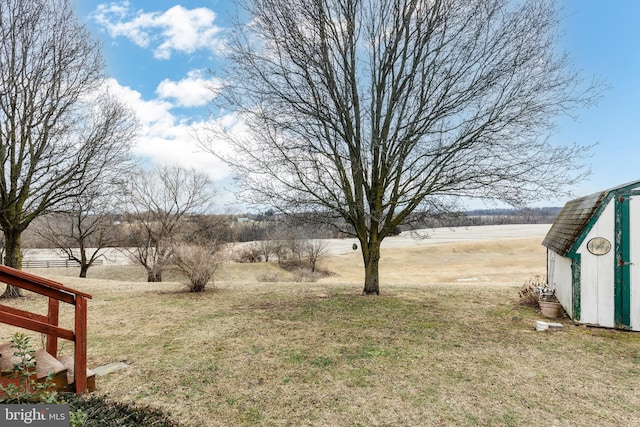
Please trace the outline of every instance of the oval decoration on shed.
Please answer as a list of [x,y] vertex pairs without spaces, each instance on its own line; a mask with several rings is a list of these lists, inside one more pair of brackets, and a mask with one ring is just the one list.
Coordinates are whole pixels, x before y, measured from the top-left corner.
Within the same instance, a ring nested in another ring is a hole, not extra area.
[[593,254],[598,256],[605,255],[611,250],[611,245],[610,241],[605,238],[601,237],[595,237],[590,240],[587,244],[587,248],[589,252]]

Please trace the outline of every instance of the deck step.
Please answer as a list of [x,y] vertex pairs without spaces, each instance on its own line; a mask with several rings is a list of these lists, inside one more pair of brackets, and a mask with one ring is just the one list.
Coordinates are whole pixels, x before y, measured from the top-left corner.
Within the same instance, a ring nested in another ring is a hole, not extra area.
[[43,382],[46,380],[47,375],[51,375],[51,381],[54,385],[54,389],[60,391],[68,388],[67,372],[67,368],[66,366],[43,349],[35,350],[37,377],[38,381]]
[[[51,380],[56,391],[65,392],[75,392],[74,381],[74,360],[73,356],[59,356],[59,360],[52,356],[43,349],[39,349],[34,352],[36,369],[31,378],[41,382],[45,381],[48,374],[51,374]],[[19,378],[9,378],[15,365],[20,361],[19,357],[14,355],[15,350],[10,342],[6,344],[0,344],[0,384],[7,385],[11,383],[19,385]],[[87,368],[87,391],[91,392],[95,390],[95,373]]]

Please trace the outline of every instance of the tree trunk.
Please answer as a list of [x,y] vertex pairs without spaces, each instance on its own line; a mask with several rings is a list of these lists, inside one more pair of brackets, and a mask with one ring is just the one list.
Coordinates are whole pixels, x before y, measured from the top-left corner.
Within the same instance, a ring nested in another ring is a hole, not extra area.
[[148,277],[147,282],[162,282],[162,270],[159,266],[155,266],[150,269],[147,270],[148,274]]
[[365,271],[365,283],[362,295],[379,295],[379,270],[380,248],[380,241],[372,238],[369,242],[361,243],[363,255]]
[[88,263],[82,263],[80,267],[80,272],[79,277],[81,278],[85,278],[87,277],[87,273],[90,266]]
[[[22,268],[21,237],[21,232],[9,229],[4,230],[5,244],[6,249],[4,263],[7,266],[18,269]],[[9,285],[7,285],[5,291],[0,297],[1,298],[15,298],[23,296],[20,288]]]
[[89,269],[90,265],[87,260],[86,251],[84,247],[83,241],[81,241],[80,244],[80,273],[79,277],[82,278],[86,278],[88,269]]

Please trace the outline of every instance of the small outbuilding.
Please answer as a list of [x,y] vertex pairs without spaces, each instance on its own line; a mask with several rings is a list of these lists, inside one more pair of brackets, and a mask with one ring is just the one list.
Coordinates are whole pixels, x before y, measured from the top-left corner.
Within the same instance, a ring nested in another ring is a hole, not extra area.
[[556,296],[570,317],[576,322],[598,326],[640,331],[640,180],[567,202],[561,211],[544,239],[543,244],[547,249],[547,271],[548,285],[556,290]]

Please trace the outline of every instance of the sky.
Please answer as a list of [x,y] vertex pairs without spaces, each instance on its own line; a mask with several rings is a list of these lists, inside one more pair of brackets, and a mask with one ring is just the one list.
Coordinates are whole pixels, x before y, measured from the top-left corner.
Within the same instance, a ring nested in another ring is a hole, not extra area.
[[[104,2],[89,0],[75,0],[79,18],[102,43],[112,92],[121,97],[137,112],[141,125],[140,135],[132,151],[150,164],[173,163],[207,172],[218,188],[224,208],[233,210],[233,199],[226,190],[230,189],[229,170],[212,155],[200,151],[194,141],[194,130],[213,120],[223,119],[211,114],[210,102],[220,82],[207,71],[219,72],[224,65],[222,58],[225,38],[229,34],[234,7],[229,0],[137,0]],[[577,119],[559,118],[551,140],[559,144],[595,145],[588,160],[592,172],[588,179],[572,188],[575,198],[640,179],[640,0],[557,0],[564,5],[560,30],[563,34],[559,47],[567,51],[574,65],[586,80],[593,78],[603,79],[608,86],[595,107],[576,111]],[[538,201],[534,206],[562,206],[568,198]],[[472,205],[470,209],[484,206]]]

